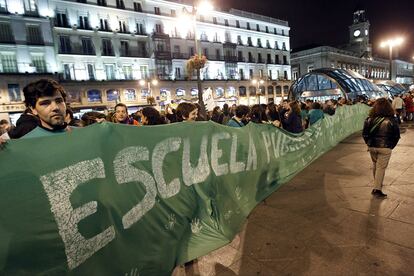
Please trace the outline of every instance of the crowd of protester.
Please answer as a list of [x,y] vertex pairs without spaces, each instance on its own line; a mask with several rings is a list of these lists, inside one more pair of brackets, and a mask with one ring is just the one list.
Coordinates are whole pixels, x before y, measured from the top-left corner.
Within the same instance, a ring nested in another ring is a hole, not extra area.
[[[374,102],[361,98],[351,101],[342,98],[320,101],[307,100],[303,102],[283,100],[280,104],[271,102],[267,104],[257,104],[250,106],[233,104],[231,107],[225,103],[222,108],[217,106],[211,111],[202,113],[198,103],[182,102],[174,108],[170,105],[165,106],[162,112],[152,106],[147,106],[130,115],[127,106],[120,102],[106,114],[95,111],[84,113],[81,118],[75,118],[69,106],[65,107],[64,126],[84,127],[105,121],[120,124],[139,126],[159,125],[187,121],[206,121],[210,120],[220,124],[232,127],[242,127],[251,122],[258,124],[270,124],[292,133],[300,133],[323,118],[328,115],[334,115],[337,108],[343,105],[351,105],[357,102],[363,102],[371,106]],[[63,103],[66,99],[66,95],[62,87],[57,83],[46,80],[40,80],[41,84],[30,84],[23,90],[29,99],[26,103],[26,109],[17,122],[15,127],[5,120],[0,121],[0,135],[7,133],[7,138],[16,139],[22,137],[37,127],[42,127],[41,121],[36,113],[36,102],[30,103],[31,93],[40,87],[50,85],[61,92]],[[405,120],[413,120],[414,109],[413,98],[411,93],[394,99],[393,106],[397,114]]]
[[243,127],[250,123],[271,125],[285,130],[291,133],[300,133],[325,117],[334,115],[338,107],[358,103],[363,103],[373,107],[364,124],[363,137],[368,146],[373,164],[373,170],[375,186],[372,192],[373,196],[384,199],[387,195],[382,192],[382,185],[386,168],[390,158],[392,150],[400,140],[399,123],[405,120],[410,121],[414,120],[414,111],[413,92],[395,96],[391,103],[390,99],[367,100],[363,97],[350,101],[344,98],[332,99],[322,102],[308,99],[304,102],[283,100],[279,105],[272,102],[266,104],[256,104],[251,106],[241,105],[235,105],[229,106],[225,103],[222,108],[217,106],[207,113],[199,105],[189,102],[181,102],[174,108],[168,104],[162,112],[152,106],[146,106],[134,113],[129,114],[127,105],[119,103],[106,114],[95,111],[84,113],[81,118],[75,118],[71,109],[66,104],[66,94],[62,86],[54,80],[42,79],[26,86],[23,90],[25,101],[26,109],[14,126],[6,120],[0,120],[0,147],[9,139],[26,138],[44,136],[73,130],[106,121],[112,123],[136,126],[153,126],[180,122],[203,121],[210,121],[231,127]]

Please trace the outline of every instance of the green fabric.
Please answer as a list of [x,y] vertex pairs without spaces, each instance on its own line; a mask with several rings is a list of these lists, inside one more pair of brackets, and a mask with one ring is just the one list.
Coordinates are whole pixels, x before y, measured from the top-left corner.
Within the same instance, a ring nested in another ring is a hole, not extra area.
[[[47,130],[38,126],[39,127],[37,127],[22,137],[23,139],[30,138],[36,138],[50,136],[56,135],[63,134],[67,131],[66,130],[50,131]],[[71,130],[76,129],[76,128],[71,127]]]
[[240,229],[247,216],[255,206],[317,158],[350,134],[361,129],[369,108],[363,105],[341,107],[334,116],[326,116],[301,135],[292,135],[270,125],[249,124],[242,128],[233,128],[209,122],[181,123],[161,126],[137,127],[107,123],[95,125],[62,135],[10,141],[0,154],[0,275],[169,275],[175,266],[205,254],[230,242]]

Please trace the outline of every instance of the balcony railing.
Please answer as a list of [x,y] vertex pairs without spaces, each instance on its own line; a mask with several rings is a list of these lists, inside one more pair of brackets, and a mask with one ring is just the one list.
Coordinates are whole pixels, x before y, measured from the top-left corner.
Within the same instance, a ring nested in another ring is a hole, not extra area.
[[167,51],[154,51],[154,55],[156,59],[165,59],[163,60],[167,59],[167,60],[171,59],[171,52]]
[[218,61],[224,61],[224,56],[218,55],[208,55],[206,56],[207,60]]
[[149,58],[148,52],[144,51],[132,50],[130,50],[126,52],[125,51],[121,51],[120,54],[121,57],[136,57],[145,58]]
[[190,55],[185,53],[180,53],[174,52],[176,53],[172,53],[172,58],[175,59],[189,59],[190,57]]
[[236,62],[238,61],[238,57],[236,56],[224,56],[225,63],[226,62]]
[[44,41],[40,37],[37,39],[32,39],[27,41],[27,45],[45,45]]
[[107,50],[101,51],[101,55],[104,56],[115,56],[115,54],[113,50],[111,49],[112,50]]
[[82,55],[96,55],[96,53],[94,49],[85,50],[80,47],[77,47],[75,46],[69,49],[64,49],[60,48],[58,52],[60,54],[65,54]]
[[14,39],[14,37],[2,37],[4,38],[0,38],[0,43],[9,44],[14,44],[16,43]]

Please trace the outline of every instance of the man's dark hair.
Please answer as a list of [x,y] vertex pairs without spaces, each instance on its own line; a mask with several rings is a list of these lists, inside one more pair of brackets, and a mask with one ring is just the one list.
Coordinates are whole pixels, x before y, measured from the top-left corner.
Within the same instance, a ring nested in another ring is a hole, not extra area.
[[53,96],[56,92],[60,92],[60,93],[66,103],[66,94],[63,88],[57,81],[49,79],[41,79],[31,83],[24,87],[23,91],[25,100],[24,100],[26,107],[30,107],[35,108],[37,100],[41,97]]
[[236,107],[235,113],[236,117],[241,118],[246,115],[249,114],[250,110],[248,106],[244,105],[240,105]]
[[119,108],[120,106],[125,108],[128,114],[128,108],[125,104],[121,103],[117,103],[119,104],[116,104],[114,110],[116,110],[118,106]]
[[321,109],[321,104],[318,102],[313,102],[312,105],[312,109]]
[[182,120],[183,122],[183,118],[188,118],[190,113],[194,110],[198,108],[197,107],[195,104],[186,102],[183,102],[178,105],[176,110],[177,112],[177,121],[181,122]]
[[6,119],[2,119],[1,121],[0,119],[0,125],[6,124],[10,124],[9,123]]
[[144,107],[142,110],[142,114],[147,118],[148,122],[147,124],[150,125],[156,125],[165,124],[165,120],[164,119],[161,115],[158,110],[157,110],[153,107]]
[[83,124],[83,126],[87,126],[93,124],[97,122],[96,119],[106,119],[106,115],[102,113],[95,111],[89,111],[91,112],[87,112],[82,115],[81,120]]

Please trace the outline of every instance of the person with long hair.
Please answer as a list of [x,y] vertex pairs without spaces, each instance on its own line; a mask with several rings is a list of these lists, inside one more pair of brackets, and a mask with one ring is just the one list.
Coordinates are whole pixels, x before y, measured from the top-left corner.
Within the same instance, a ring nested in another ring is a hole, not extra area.
[[267,123],[266,107],[265,109],[261,104],[256,104],[251,107],[250,118],[250,122],[259,123],[257,124]]
[[293,101],[288,104],[288,110],[285,121],[283,123],[283,128],[288,131],[292,133],[299,133],[303,131],[303,128],[301,116],[301,111],[299,105],[297,101]]
[[376,100],[369,114],[364,123],[363,132],[363,138],[368,147],[373,165],[374,187],[371,194],[378,198],[385,198],[387,195],[382,192],[383,182],[385,174],[385,171],[387,167],[391,156],[392,150],[397,144],[400,138],[400,132],[397,120],[396,120],[392,106],[388,100],[384,98],[381,98]]
[[142,110],[141,120],[142,124],[143,125],[156,125],[165,124],[165,120],[161,115],[158,110],[157,110],[153,107],[144,107]]
[[214,106],[211,117],[211,121],[213,121],[217,123],[222,124],[223,122],[223,118],[224,116],[222,112],[221,111],[219,106],[216,106],[215,108]]
[[196,121],[198,113],[198,110],[196,105],[192,103],[186,102],[181,102],[177,107],[176,112],[177,118],[177,122],[188,121]]

